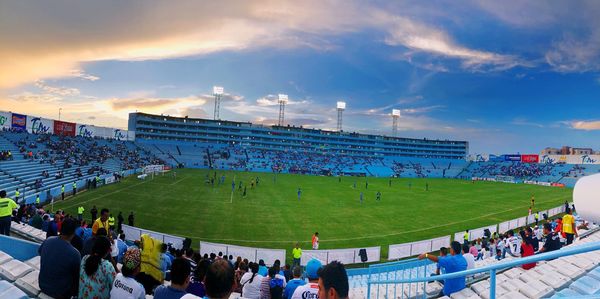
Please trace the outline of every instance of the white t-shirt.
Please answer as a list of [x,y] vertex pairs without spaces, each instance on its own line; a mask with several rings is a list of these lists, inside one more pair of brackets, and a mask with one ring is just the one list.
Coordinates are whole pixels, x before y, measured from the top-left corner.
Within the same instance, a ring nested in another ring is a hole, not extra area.
[[319,299],[318,292],[318,283],[308,283],[308,284],[301,286],[297,287],[294,293],[291,298],[292,299]]
[[202,298],[189,293],[187,294],[180,298],[183,299],[202,299]]
[[467,263],[467,270],[472,269],[475,267],[475,260],[473,255],[469,253],[464,253],[463,256],[465,259]]
[[125,277],[120,273],[116,275],[110,295],[110,299],[145,299],[145,290],[143,286],[133,278]]
[[512,236],[507,239],[507,245],[509,249],[510,254],[514,256],[520,256],[520,242],[518,237]]
[[245,298],[254,299],[258,299],[260,296],[260,286],[263,278],[264,277],[257,273],[251,283],[250,280],[253,274],[250,272],[246,272],[240,280],[240,284],[243,285],[242,292],[242,296]]

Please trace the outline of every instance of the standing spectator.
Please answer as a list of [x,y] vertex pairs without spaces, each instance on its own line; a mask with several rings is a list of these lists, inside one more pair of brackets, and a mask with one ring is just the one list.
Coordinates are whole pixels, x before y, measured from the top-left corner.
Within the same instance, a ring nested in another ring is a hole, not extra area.
[[110,214],[108,219],[108,223],[109,225],[110,231],[114,231],[115,227],[115,219],[112,214]]
[[65,196],[65,188],[64,183],[61,187],[61,200],[63,200],[64,202]]
[[349,287],[348,278],[344,265],[337,261],[333,261],[321,269],[319,273],[318,288],[318,298],[323,299],[348,299]]
[[123,263],[123,260],[122,260],[126,251],[128,250],[128,246],[125,241],[125,234],[120,234],[119,237],[116,242],[118,250],[117,262],[119,263]]
[[124,253],[122,261],[124,262],[120,273],[116,275],[110,294],[110,299],[145,299],[145,291],[143,286],[135,280],[135,276],[140,272],[141,257],[139,249],[135,248],[130,248]]
[[257,263],[251,262],[249,266],[250,272],[245,273],[240,280],[240,284],[242,285],[242,296],[245,298],[254,299],[258,299],[260,296],[260,286],[263,276],[258,274],[259,266]]
[[[222,260],[217,260],[209,267],[205,277],[206,289],[206,297],[210,299],[227,299],[231,294],[234,287],[234,271],[232,267],[226,261]],[[161,299],[156,297],[155,297],[155,299]]]
[[312,249],[314,250],[318,250],[319,244],[319,233],[317,232],[316,231],[312,238]]
[[8,236],[10,235],[11,220],[12,214],[14,209],[18,209],[20,207],[11,199],[6,197],[7,195],[6,190],[1,190],[0,193],[0,234]]
[[206,294],[206,287],[204,281],[207,271],[210,265],[210,263],[207,259],[203,259],[199,261],[188,286],[186,290],[189,293],[203,298]]
[[128,217],[128,225],[133,227],[134,225],[134,215],[132,211],[131,211]]
[[[521,241],[521,245],[520,252],[522,257],[526,257],[529,256],[534,255],[534,249],[532,244],[531,243],[531,239],[526,235],[525,231],[522,230],[519,232],[522,240]],[[528,270],[536,266],[536,265],[535,261],[534,263],[523,264],[522,267],[523,269]]]
[[78,298],[83,299],[100,299],[104,298],[109,299],[112,286],[115,279],[116,273],[115,269],[112,264],[107,260],[103,258],[111,252],[111,244],[109,239],[103,236],[98,238],[94,243],[91,254],[82,258],[81,265],[79,283],[79,294]]
[[563,216],[562,221],[562,233],[565,235],[566,239],[566,245],[569,245],[573,243],[574,237],[574,236],[578,237],[578,234],[576,228],[574,215],[573,217],[572,213],[573,213],[572,209],[568,208],[566,210],[566,214]]
[[163,273],[163,276],[166,280],[167,272],[171,267],[172,263],[170,258],[168,257],[167,252],[167,244],[163,243],[161,245],[161,269]]
[[467,270],[472,269],[475,267],[475,258],[469,251],[469,246],[465,244],[463,244],[462,248],[463,254],[462,254],[467,263]]
[[552,227],[550,223],[544,223],[543,227],[544,235],[546,235],[543,247],[538,251],[541,252],[548,252],[558,250],[561,248],[561,244],[559,235],[556,232],[552,231]]
[[288,282],[286,287],[284,291],[284,298],[289,299],[291,298],[297,287],[307,284],[306,283],[305,281],[301,279],[302,274],[302,270],[300,266],[298,265],[293,267],[293,278]]
[[269,275],[270,279],[269,284],[269,288],[270,298],[273,299],[282,299],[283,297],[283,291],[285,286],[284,284],[284,280],[278,277],[277,274],[279,271],[279,267],[271,267],[269,270]]
[[320,261],[316,259],[311,259],[306,266],[306,275],[310,283],[300,286],[298,286],[292,295],[291,299],[318,298],[318,278],[319,280],[318,271],[321,269],[322,265]]
[[117,231],[118,233],[122,232],[122,226],[124,219],[124,218],[121,211],[120,210],[117,218]]
[[[446,274],[463,271],[467,269],[467,263],[465,259],[461,254],[461,244],[456,241],[452,241],[450,249],[450,255],[445,257],[438,258],[437,256],[429,254],[428,253],[419,255],[418,259],[422,259],[426,258],[434,262],[438,262],[443,269],[444,269]],[[465,288],[465,277],[458,277],[444,280],[444,286],[442,292],[439,296],[448,296],[453,293],[457,292]]]
[[58,210],[55,214],[54,218],[49,222],[46,234],[46,238],[52,237],[53,236],[57,236],[59,231],[58,223],[60,222],[61,215],[59,211]]
[[171,285],[169,286],[161,285],[156,288],[154,292],[154,299],[178,299],[187,294],[186,290],[189,284],[190,280],[190,264],[188,260],[182,258],[178,258],[173,261],[171,272]]
[[296,244],[292,251],[293,259],[293,266],[300,266],[301,262],[302,250],[300,247],[299,242],[296,242]]
[[94,236],[97,232],[99,228],[103,228],[108,232],[110,231],[110,227],[108,222],[109,214],[109,210],[105,208],[102,208],[100,214],[100,218],[96,219],[93,224],[92,229],[92,233]]
[[60,237],[53,237],[49,238],[42,243],[38,250],[40,257],[40,272],[38,277],[40,290],[47,295],[58,299],[65,298],[69,298],[77,295],[81,256],[79,252],[69,243],[73,237],[77,224],[73,219],[68,219],[62,224]]
[[97,218],[97,213],[98,211],[95,205],[94,205],[90,211],[92,219],[91,218],[92,222],[93,223]]

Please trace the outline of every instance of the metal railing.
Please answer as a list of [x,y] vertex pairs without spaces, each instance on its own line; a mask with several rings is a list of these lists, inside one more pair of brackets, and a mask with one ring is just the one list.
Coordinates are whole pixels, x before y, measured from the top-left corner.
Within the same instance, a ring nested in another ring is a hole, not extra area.
[[[445,274],[434,276],[427,276],[404,279],[372,280],[371,276],[369,276],[367,291],[367,298],[371,299],[371,285],[394,285],[395,288],[398,284],[402,286],[401,291],[404,291],[404,285],[417,284],[420,288],[419,284],[422,283],[423,293],[421,298],[426,298],[426,283],[434,281],[470,276],[476,274],[489,272],[490,280],[490,294],[489,298],[496,298],[496,275],[497,271],[525,264],[554,259],[566,256],[584,253],[593,251],[600,250],[600,242],[595,242],[582,245],[574,245],[555,251],[538,254],[531,256],[493,264],[478,268],[452,273]],[[580,298],[587,298],[585,296]]]

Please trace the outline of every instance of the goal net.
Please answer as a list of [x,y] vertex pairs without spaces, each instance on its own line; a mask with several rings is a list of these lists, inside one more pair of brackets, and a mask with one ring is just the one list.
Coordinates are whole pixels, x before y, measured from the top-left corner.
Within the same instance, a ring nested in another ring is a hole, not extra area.
[[164,165],[150,165],[143,167],[143,173],[145,174],[149,174],[153,175],[159,173],[164,173],[165,169]]

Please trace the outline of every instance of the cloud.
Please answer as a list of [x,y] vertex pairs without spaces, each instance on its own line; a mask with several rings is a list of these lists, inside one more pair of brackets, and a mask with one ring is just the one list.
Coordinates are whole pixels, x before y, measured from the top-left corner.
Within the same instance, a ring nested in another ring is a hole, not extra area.
[[100,79],[100,77],[85,73],[83,70],[77,69],[78,70],[73,70],[71,71],[71,75],[75,77],[90,81],[96,81]]
[[[278,106],[279,104],[279,100],[278,95],[269,94],[269,95],[264,96],[256,100],[256,103],[260,106]],[[305,100],[297,101],[292,99],[288,99],[286,106],[288,105],[292,105],[307,104],[310,102]]]
[[540,128],[544,128],[545,126],[542,124],[530,121],[524,118],[515,118],[512,122],[511,120],[511,124],[515,125],[524,126],[531,126]]
[[600,130],[600,121],[574,121],[570,123],[572,129],[589,131],[594,130]]
[[75,88],[59,87],[55,87],[48,85],[42,80],[38,80],[35,82],[35,86],[47,92],[48,93],[60,96],[75,96],[80,94],[80,93],[79,89]]
[[591,35],[583,39],[571,36],[567,36],[560,40],[554,43],[552,48],[546,52],[545,57],[546,62],[556,71],[565,73],[580,72],[596,71],[600,70],[600,29],[596,29]]

